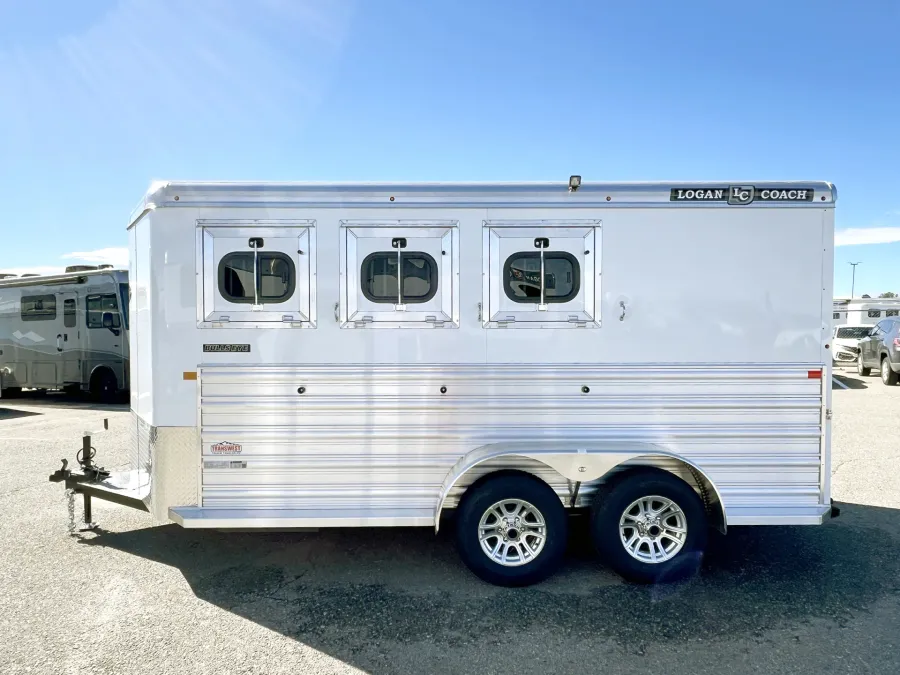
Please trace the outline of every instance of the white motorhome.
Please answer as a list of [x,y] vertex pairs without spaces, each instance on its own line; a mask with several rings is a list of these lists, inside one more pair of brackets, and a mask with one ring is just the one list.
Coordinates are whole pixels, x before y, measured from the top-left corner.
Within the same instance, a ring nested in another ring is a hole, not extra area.
[[90,266],[71,266],[64,274],[16,277],[0,274],[0,395],[7,397],[19,393],[22,388],[84,390],[102,398],[110,398],[120,391],[127,390],[129,381],[128,271]]
[[554,572],[565,548],[568,509],[591,509],[592,536],[607,563],[631,580],[668,579],[700,560],[709,526],[821,524],[830,514],[830,350],[834,187],[829,183],[584,184],[574,175],[568,184],[309,184],[167,183],[153,187],[131,219],[133,461],[138,473],[89,487],[64,471],[56,477],[86,494],[130,494],[157,518],[192,528],[438,526],[453,510],[460,553],[473,572],[496,584],[531,584]]

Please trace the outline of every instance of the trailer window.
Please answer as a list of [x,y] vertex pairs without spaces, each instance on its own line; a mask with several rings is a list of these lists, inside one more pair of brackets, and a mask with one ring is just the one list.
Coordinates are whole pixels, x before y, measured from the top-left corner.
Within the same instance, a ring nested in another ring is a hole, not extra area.
[[56,317],[56,297],[53,295],[38,295],[34,296],[23,296],[21,300],[21,319],[24,321],[35,321],[54,320]]
[[254,252],[237,252],[224,255],[219,264],[218,272],[219,290],[222,296],[230,302],[252,304],[258,300],[258,304],[285,302],[292,296],[295,288],[295,267],[291,258],[280,252],[258,253],[257,273],[254,279]]
[[868,310],[868,318],[880,318],[881,316],[881,310]]
[[[398,258],[398,252],[383,251],[370,254],[363,261],[361,267],[361,289],[365,297],[372,302],[389,304],[422,303],[429,301],[436,294],[438,285],[437,265],[433,257],[423,252],[401,252]],[[398,281],[402,278],[402,284]]]
[[834,320],[838,320],[842,317],[841,316],[839,312],[834,312],[833,314],[833,318]]
[[851,326],[847,327],[842,327],[838,328],[836,335],[837,338],[857,339],[862,339],[868,335],[870,328],[867,326]]
[[64,322],[64,327],[68,328],[72,328],[76,326],[76,303],[75,299],[66,299],[64,302],[64,310],[63,314]]
[[[532,303],[540,301],[542,284],[541,273],[541,257],[539,252],[520,252],[512,255],[505,261],[503,273],[503,287],[508,298],[519,303]],[[566,252],[550,251],[544,253],[543,295],[546,303],[567,303],[577,296],[580,286],[580,270],[578,262],[573,255]]]
[[89,295],[86,300],[86,321],[88,329],[98,329],[103,328],[102,321],[103,314],[107,312],[113,314],[113,328],[117,329],[120,328],[121,324],[116,295],[115,294]]
[[887,317],[895,317],[900,316],[900,310],[886,310],[885,315]]

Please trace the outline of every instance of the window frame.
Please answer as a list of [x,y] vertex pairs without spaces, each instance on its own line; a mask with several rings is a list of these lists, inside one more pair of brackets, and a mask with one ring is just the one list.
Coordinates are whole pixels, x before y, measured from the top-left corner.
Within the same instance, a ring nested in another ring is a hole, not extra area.
[[[54,321],[57,317],[57,297],[53,294],[41,294],[37,295],[21,296],[20,301],[20,317],[22,321]],[[42,302],[46,302],[47,299],[52,300],[53,306],[53,311],[52,316],[47,313],[47,310],[42,309],[40,313],[32,310],[26,314],[25,305],[26,301],[34,301],[40,298]]]
[[[434,257],[423,251],[409,251],[401,250],[399,254],[395,251],[377,251],[367,254],[360,265],[360,271],[359,288],[365,298],[371,302],[379,304],[425,304],[434,298],[438,291],[438,286],[440,282],[438,264]],[[385,296],[377,296],[369,292],[367,285],[366,265],[372,260],[381,259],[386,260],[399,259],[401,268],[403,261],[406,257],[417,257],[426,261],[430,267],[429,281],[430,287],[427,295],[412,298],[402,295],[403,279],[402,269],[398,269],[398,294],[389,298]]]
[[[551,250],[545,250],[543,256],[545,261],[549,259],[563,259],[569,261],[573,270],[573,286],[571,292],[564,296],[558,296],[548,297],[545,292],[543,300],[545,304],[561,304],[570,302],[577,297],[581,289],[581,267],[576,257],[567,251]],[[533,304],[540,302],[540,298],[520,298],[512,294],[508,284],[509,273],[514,259],[540,259],[542,252],[538,251],[522,251],[514,253],[507,257],[503,265],[501,281],[504,292],[511,301],[521,304]]]
[[[340,298],[335,315],[341,329],[457,329],[460,325],[460,271],[459,220],[383,219],[339,220],[339,252]],[[396,255],[396,246],[405,251],[426,253],[433,258],[438,277],[435,295],[426,302],[396,304],[396,297],[392,304],[372,301],[362,291],[362,260],[372,253],[390,250]],[[397,239],[406,239],[406,246],[402,245]]]
[[[261,270],[257,269],[254,275],[254,282],[258,293],[251,297],[238,297],[226,292],[224,286],[225,266],[227,261],[233,258],[249,256],[252,261],[255,253],[251,250],[246,251],[234,251],[227,253],[220,258],[217,264],[216,281],[216,290],[226,301],[233,304],[270,305],[280,304],[290,301],[296,291],[297,283],[297,277],[296,266],[290,256],[281,251],[274,250],[268,251],[257,251],[256,255],[260,260],[265,257],[287,261],[289,269],[289,292],[281,298],[275,299],[262,296],[261,290]],[[258,304],[254,301],[258,299]]]
[[[566,219],[486,219],[482,221],[483,244],[482,267],[482,301],[481,322],[484,329],[597,329],[601,327],[601,298],[602,219]],[[578,262],[580,269],[578,294],[569,302],[540,305],[538,297],[530,303],[513,302],[503,289],[503,269],[507,258],[513,253],[536,250],[534,243],[537,238],[549,239],[551,245],[543,251],[564,251],[572,254]]]
[[[197,327],[210,330],[233,329],[315,329],[317,324],[317,264],[316,219],[198,218],[195,222],[195,243],[196,269],[200,273],[196,287]],[[218,261],[232,251],[252,251],[248,244],[250,238],[261,237],[266,242],[262,250],[283,252],[291,258],[295,266],[295,289],[289,301],[260,307],[245,303],[238,304],[229,302],[218,291]]]

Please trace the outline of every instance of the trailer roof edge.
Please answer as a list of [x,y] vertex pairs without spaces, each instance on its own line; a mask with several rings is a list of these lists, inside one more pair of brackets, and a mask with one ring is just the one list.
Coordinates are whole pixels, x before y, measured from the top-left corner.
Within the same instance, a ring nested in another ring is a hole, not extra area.
[[757,200],[745,205],[731,205],[732,208],[761,207],[832,208],[837,200],[837,190],[833,183],[822,181],[673,181],[651,182],[585,182],[575,191],[570,190],[567,182],[264,182],[239,181],[155,181],[132,213],[128,225],[129,230],[147,211],[165,207],[213,206],[256,207],[369,207],[402,208],[429,206],[434,207],[581,207],[665,206],[674,207],[728,207],[728,200],[676,200],[672,191],[726,191],[738,186],[755,188],[758,194],[764,191],[812,191],[814,199],[801,201]]

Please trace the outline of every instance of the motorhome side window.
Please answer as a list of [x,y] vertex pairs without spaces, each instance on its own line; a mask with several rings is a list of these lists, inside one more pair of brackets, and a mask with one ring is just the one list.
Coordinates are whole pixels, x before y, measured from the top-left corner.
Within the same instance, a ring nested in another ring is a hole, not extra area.
[[529,251],[515,253],[507,258],[503,268],[504,290],[508,298],[517,303],[534,303],[540,301],[543,288],[543,298],[545,303],[563,303],[571,301],[578,293],[580,285],[580,267],[574,256],[566,252],[548,251],[543,254],[543,277],[541,269],[541,253]]
[[881,316],[881,310],[868,310],[868,318],[880,318]]
[[900,310],[886,310],[885,315],[887,317],[895,317],[900,316]]
[[226,300],[233,303],[264,304],[285,302],[293,295],[296,283],[296,275],[294,263],[287,255],[279,252],[258,252],[256,260],[254,252],[234,252],[223,256],[219,263],[218,272],[219,291]]
[[833,318],[834,320],[838,320],[842,317],[841,316],[839,312],[834,312],[833,314]]
[[53,295],[37,295],[33,296],[23,296],[21,300],[21,319],[24,321],[35,321],[54,320],[56,317],[56,297]]
[[432,256],[424,252],[390,251],[370,253],[363,261],[361,267],[361,289],[365,297],[372,302],[388,304],[425,303],[435,296],[438,286],[438,275],[437,264]]
[[89,329],[98,329],[103,328],[103,314],[108,313],[112,314],[113,323],[112,327],[116,329],[120,328],[121,322],[118,307],[117,299],[115,294],[89,295],[86,300],[86,324]]

